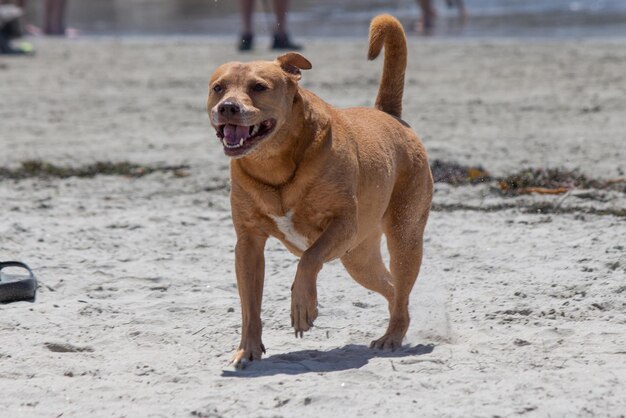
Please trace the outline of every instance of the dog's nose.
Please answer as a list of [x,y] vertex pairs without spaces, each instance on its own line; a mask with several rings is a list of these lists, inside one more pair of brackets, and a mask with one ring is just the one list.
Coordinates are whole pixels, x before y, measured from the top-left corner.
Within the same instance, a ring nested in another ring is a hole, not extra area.
[[241,112],[241,109],[239,105],[235,103],[229,101],[225,101],[218,106],[218,111],[220,114],[225,116],[232,115],[236,114]]

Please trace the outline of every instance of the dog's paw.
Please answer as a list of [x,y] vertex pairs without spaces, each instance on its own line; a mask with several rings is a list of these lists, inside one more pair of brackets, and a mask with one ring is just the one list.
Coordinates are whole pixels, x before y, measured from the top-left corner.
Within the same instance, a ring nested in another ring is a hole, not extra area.
[[264,352],[265,354],[265,348],[262,343],[255,346],[251,346],[248,348],[239,348],[234,354],[231,359],[231,365],[237,369],[244,369],[247,365],[249,363],[255,360],[260,360]]
[[381,350],[394,351],[402,347],[402,342],[403,338],[395,336],[389,334],[385,334],[384,336],[378,339],[371,342],[370,347],[372,349],[377,349]]
[[293,304],[292,309],[291,317],[292,325],[294,329],[296,337],[300,336],[301,339],[303,336],[303,332],[308,331],[314,325],[313,322],[317,318],[318,312],[316,307],[312,308],[308,308],[305,306],[299,304]]
[[314,320],[318,317],[317,301],[315,285],[311,288],[305,289],[300,288],[294,284],[292,291],[291,318],[292,325],[295,331],[296,338],[297,336],[303,337],[303,332],[308,331],[313,325]]

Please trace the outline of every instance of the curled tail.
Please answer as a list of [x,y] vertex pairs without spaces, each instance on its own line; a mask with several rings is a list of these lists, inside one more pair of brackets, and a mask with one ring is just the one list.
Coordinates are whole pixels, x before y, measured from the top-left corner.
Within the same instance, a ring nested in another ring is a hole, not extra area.
[[378,15],[370,23],[368,59],[372,60],[377,57],[384,45],[385,50],[383,70],[378,93],[375,104],[376,108],[399,118],[401,117],[405,70],[407,63],[407,50],[405,33],[401,24],[397,19],[390,15]]

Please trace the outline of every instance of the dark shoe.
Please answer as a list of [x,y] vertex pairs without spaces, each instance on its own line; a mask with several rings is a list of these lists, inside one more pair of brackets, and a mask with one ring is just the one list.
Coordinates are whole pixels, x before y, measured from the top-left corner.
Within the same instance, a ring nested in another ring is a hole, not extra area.
[[21,44],[16,48],[11,46],[4,48],[0,48],[0,54],[5,55],[23,55],[30,56],[34,55],[34,48],[29,44]]
[[17,46],[12,46],[8,39],[4,35],[0,34],[0,55],[34,55],[34,50],[33,46],[29,43],[25,42],[18,43]]
[[272,49],[277,50],[301,50],[302,46],[291,42],[287,34],[281,34],[275,33],[274,35]]
[[238,46],[238,50],[241,51],[249,51],[253,49],[253,40],[254,38],[252,34],[243,34],[240,39],[239,45]]
[[[31,269],[26,264],[19,262],[11,261],[9,262],[0,262],[0,303],[5,303],[17,301],[34,301],[36,293],[37,281]],[[2,270],[9,267],[18,268],[28,274],[7,274],[2,272]]]

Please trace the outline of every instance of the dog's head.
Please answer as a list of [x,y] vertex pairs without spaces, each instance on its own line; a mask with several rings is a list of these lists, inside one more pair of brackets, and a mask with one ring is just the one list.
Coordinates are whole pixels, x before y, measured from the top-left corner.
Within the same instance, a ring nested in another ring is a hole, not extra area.
[[217,68],[210,79],[208,101],[207,107],[211,123],[227,156],[235,158],[244,156],[258,149],[271,149],[280,145],[273,143],[277,133],[289,118],[297,88],[297,83],[301,76],[300,70],[312,68],[311,63],[300,54],[291,52],[280,56],[274,61],[260,61],[247,63],[233,62],[224,64]]

